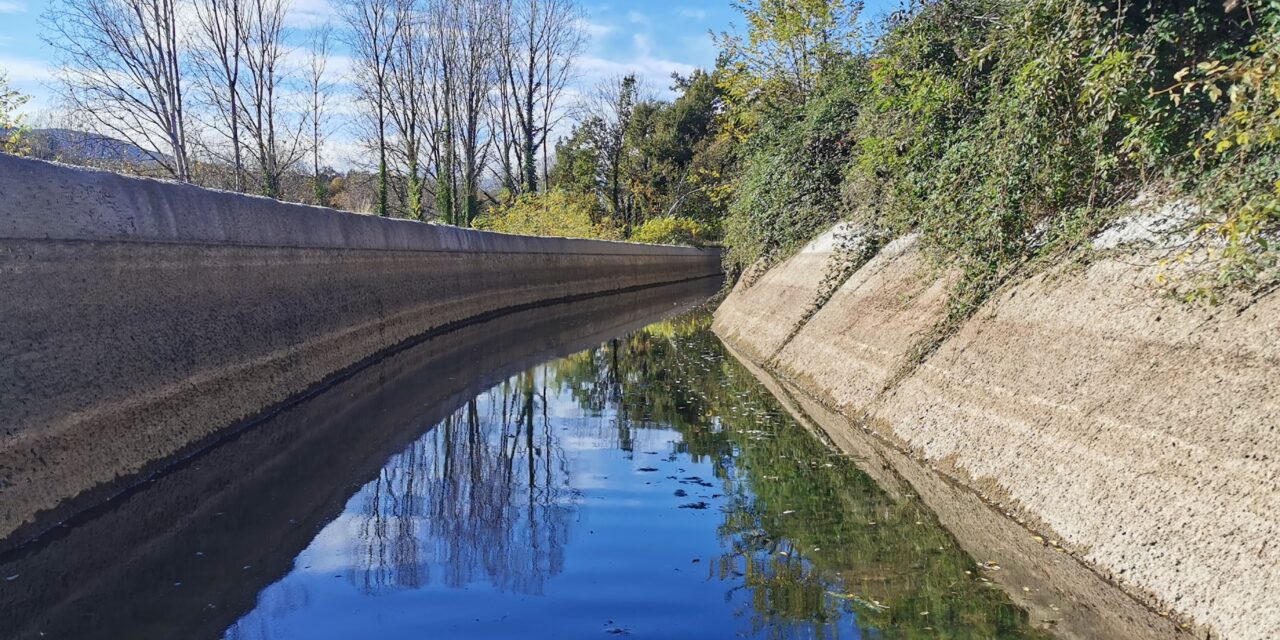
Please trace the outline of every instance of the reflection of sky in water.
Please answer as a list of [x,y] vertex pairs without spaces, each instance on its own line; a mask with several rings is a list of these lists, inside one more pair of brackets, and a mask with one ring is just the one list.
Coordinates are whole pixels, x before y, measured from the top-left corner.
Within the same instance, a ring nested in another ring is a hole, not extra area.
[[288,574],[259,593],[256,605],[224,634],[232,640],[355,638],[598,638],[605,637],[690,638],[1035,637],[1023,613],[978,575],[978,568],[916,500],[888,494],[846,460],[836,457],[781,410],[774,398],[728,356],[706,326],[706,316],[694,314],[517,375],[474,399],[386,462],[379,474],[348,499],[343,513],[316,534]]
[[[608,637],[626,632],[646,637],[736,637],[747,629],[739,615],[749,593],[710,574],[724,551],[718,530],[726,497],[709,459],[695,464],[687,454],[672,454],[681,434],[669,429],[638,429],[627,437],[633,451],[621,451],[614,412],[583,410],[569,392],[543,388],[546,372],[539,372],[531,388],[528,376],[519,376],[483,395],[386,463],[380,475],[350,498],[342,515],[324,528],[298,557],[293,572],[261,592],[257,606],[225,634],[235,639],[393,637],[508,638],[513,636]],[[713,487],[679,481],[697,475]],[[707,502],[708,509],[680,508],[694,502]]]

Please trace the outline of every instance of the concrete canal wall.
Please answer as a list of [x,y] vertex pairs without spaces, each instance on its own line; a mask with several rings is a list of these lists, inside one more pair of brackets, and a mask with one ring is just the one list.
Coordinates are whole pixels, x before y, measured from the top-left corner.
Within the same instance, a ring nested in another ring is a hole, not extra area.
[[1198,636],[1256,639],[1280,637],[1280,394],[1280,293],[1269,293],[1246,308],[1196,308],[1160,296],[1151,286],[1158,267],[1139,250],[1106,253],[1084,265],[1064,265],[1005,287],[918,367],[903,368],[911,351],[943,317],[951,276],[930,268],[909,238],[894,242],[851,276],[815,314],[804,314],[820,291],[835,244],[830,234],[749,284],[739,283],[717,312],[715,328],[736,350],[873,435],[953,479],[1021,521],[1045,546],[1064,549],[1150,606],[1196,627]]
[[[96,638],[138,638],[139,620],[145,620],[153,638],[218,638],[256,604],[260,592],[288,574],[318,532],[342,513],[354,493],[377,476],[389,459],[494,384],[546,361],[600,345],[604,341],[692,307],[715,293],[719,279],[704,279],[532,309],[469,325],[385,357],[199,457],[198,464],[184,464],[143,487],[139,494],[61,536],[50,536],[4,565],[3,574],[22,576],[0,588],[0,615],[7,640],[81,637],[85,616],[92,613]],[[200,568],[182,572],[182,598],[173,598],[174,567],[189,566],[194,548],[201,550]]]
[[360,364],[434,331],[536,305],[718,275],[719,253],[690,248],[506,235],[379,218],[68,167],[0,154],[0,536],[7,546],[143,478],[163,464],[195,450],[226,431]]

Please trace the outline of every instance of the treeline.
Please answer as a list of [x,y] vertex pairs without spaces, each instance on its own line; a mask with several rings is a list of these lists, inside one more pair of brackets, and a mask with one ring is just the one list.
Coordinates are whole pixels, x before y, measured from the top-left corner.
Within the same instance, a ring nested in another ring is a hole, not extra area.
[[[349,187],[328,165],[325,150],[337,118],[361,141],[366,168],[358,177],[372,182],[370,209],[379,214],[468,225],[487,203],[545,189],[551,133],[567,115],[563,99],[585,39],[580,12],[573,0],[337,0],[342,21],[301,30],[289,27],[289,0],[54,0],[45,16],[46,39],[60,54],[59,80],[68,113],[95,133],[129,144],[147,157],[130,168],[205,185],[332,205],[335,188]],[[335,62],[350,59],[352,69],[334,69]],[[341,84],[354,85],[354,98]]]
[[869,258],[885,240],[914,232],[931,256],[964,274],[952,298],[952,319],[965,316],[1000,284],[1044,257],[1081,247],[1144,190],[1161,189],[1160,198],[1190,197],[1199,204],[1199,216],[1187,221],[1190,243],[1169,259],[1189,264],[1174,269],[1173,289],[1190,297],[1217,297],[1229,290],[1259,291],[1277,282],[1275,241],[1280,230],[1280,3],[1269,0],[935,0],[915,3],[869,30],[859,15],[861,2],[752,1],[744,3],[749,33],[723,36],[720,81],[726,103],[719,130],[734,142],[732,192],[725,227],[730,266],[739,272],[777,260],[836,221],[856,221],[860,236],[846,243],[851,265]]
[[[1199,205],[1170,287],[1187,297],[1214,299],[1229,291],[1255,292],[1277,283],[1280,224],[1280,2],[1263,0],[918,0],[874,23],[856,0],[744,0],[745,31],[719,34],[717,67],[672,79],[673,101],[655,99],[644,78],[624,75],[585,91],[572,72],[585,38],[574,0],[341,0],[343,23],[311,30],[308,45],[294,52],[285,41],[286,0],[55,0],[48,19],[51,41],[64,54],[65,97],[97,130],[145,149],[153,165],[176,178],[293,199],[368,208],[381,214],[507,231],[692,243],[724,241],[729,269],[740,273],[775,262],[836,221],[852,221],[860,232],[846,243],[845,272],[891,238],[916,233],[928,254],[964,274],[952,297],[953,317],[963,317],[1004,281],[1047,256],[1073,251],[1120,215],[1139,192],[1161,190],[1160,200],[1189,197]],[[341,100],[329,66],[339,37],[352,55],[356,126],[368,170],[341,180],[345,202],[334,201],[335,172],[325,170],[324,139]],[[177,15],[195,16],[199,29],[177,29]]]
[[642,79],[632,74],[601,83],[577,107],[577,121],[568,136],[557,142],[548,178],[549,193],[524,196],[494,209],[477,223],[481,227],[521,233],[551,233],[699,245],[717,240],[725,210],[731,143],[719,136],[719,114],[724,102],[717,76],[699,70],[687,77],[672,76],[672,89],[678,96],[670,103],[647,95]]
[[[722,180],[726,157],[714,137],[721,88],[703,72],[674,80],[675,102],[656,101],[636,76],[617,77],[585,91],[573,70],[586,42],[582,12],[573,0],[335,0],[341,21],[298,29],[290,26],[290,0],[54,0],[45,16],[46,39],[60,54],[60,92],[72,122],[27,138],[25,150],[36,155],[286,199],[368,211],[383,215],[516,232],[696,243],[714,239],[723,210]],[[333,171],[325,149],[337,124],[359,141],[357,170]],[[66,144],[78,128],[106,144]]]

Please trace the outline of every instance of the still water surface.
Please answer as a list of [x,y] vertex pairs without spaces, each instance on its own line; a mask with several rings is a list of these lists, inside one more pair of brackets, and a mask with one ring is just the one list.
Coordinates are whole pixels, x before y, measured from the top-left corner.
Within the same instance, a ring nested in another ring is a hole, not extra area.
[[[219,637],[238,640],[350,638],[1008,638],[1040,635],[916,499],[892,497],[789,417],[765,388],[729,355],[710,331],[707,309],[682,311],[707,292],[687,287],[673,300],[624,300],[649,316],[617,318],[617,310],[565,306],[549,332],[528,318],[491,326],[499,354],[485,349],[484,330],[475,330],[468,348],[405,356],[416,363],[379,373],[376,383],[339,385],[294,421],[304,435],[290,436],[288,415],[271,441],[271,421],[158,483],[174,485],[141,492],[67,535],[3,565],[0,570],[19,573],[0,609],[30,637]],[[523,335],[547,341],[543,348],[504,354]],[[88,565],[102,568],[81,587],[68,586]],[[353,437],[379,439],[389,446],[361,451]],[[95,549],[114,537],[123,561]],[[573,343],[572,334],[586,336],[592,346]],[[31,582],[25,601],[11,597]],[[344,429],[324,436],[331,421]],[[284,450],[264,460],[265,447]],[[152,513],[152,527],[137,524]]]

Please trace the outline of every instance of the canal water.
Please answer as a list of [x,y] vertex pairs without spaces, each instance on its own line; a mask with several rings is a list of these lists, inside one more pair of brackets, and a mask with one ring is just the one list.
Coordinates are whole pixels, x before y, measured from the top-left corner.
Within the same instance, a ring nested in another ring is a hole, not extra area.
[[790,417],[764,387],[727,353],[710,329],[710,311],[702,303],[718,283],[699,282],[580,302],[499,318],[410,348],[241,433],[0,561],[0,637],[301,639],[348,638],[1039,638],[1029,622],[917,500],[892,496]]

